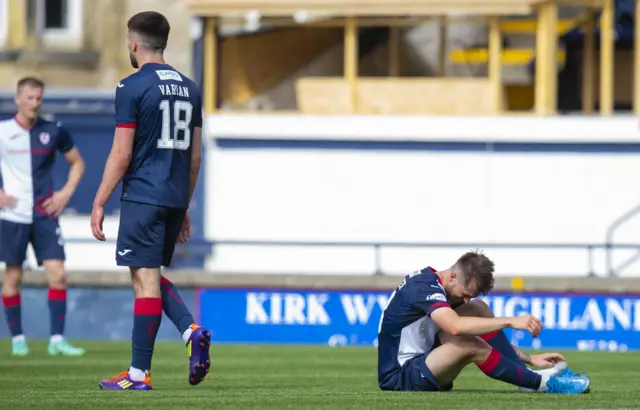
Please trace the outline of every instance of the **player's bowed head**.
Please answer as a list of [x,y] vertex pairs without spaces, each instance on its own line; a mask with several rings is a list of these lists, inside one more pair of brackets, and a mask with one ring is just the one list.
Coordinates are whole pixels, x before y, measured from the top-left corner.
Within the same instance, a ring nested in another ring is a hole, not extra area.
[[470,251],[461,256],[451,268],[437,273],[442,281],[446,296],[454,308],[471,300],[481,295],[485,295],[493,289],[495,281],[493,276],[494,270],[494,262],[480,251]]
[[517,317],[503,318],[460,317],[454,309],[481,295],[485,295],[493,289],[494,283],[494,263],[485,255],[478,251],[466,253],[459,258],[453,266],[446,270],[437,272],[448,300],[453,308],[439,309],[433,312],[431,317],[441,329],[452,335],[469,335],[476,336],[508,328],[514,328],[528,331],[533,337],[537,337],[542,329],[542,322],[537,318],[530,315]]

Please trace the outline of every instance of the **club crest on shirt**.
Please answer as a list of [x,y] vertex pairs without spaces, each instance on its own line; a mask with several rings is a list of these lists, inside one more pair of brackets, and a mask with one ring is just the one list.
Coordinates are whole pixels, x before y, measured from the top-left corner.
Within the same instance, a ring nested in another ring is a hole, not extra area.
[[50,141],[50,134],[47,132],[42,132],[39,134],[39,138],[40,142],[44,145],[47,145]]

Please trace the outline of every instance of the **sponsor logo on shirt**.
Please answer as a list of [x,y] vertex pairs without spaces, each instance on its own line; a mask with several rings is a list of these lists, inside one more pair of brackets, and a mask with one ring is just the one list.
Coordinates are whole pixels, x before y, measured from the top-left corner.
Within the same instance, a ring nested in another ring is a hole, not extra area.
[[435,293],[426,297],[426,300],[431,301],[441,301],[446,302],[447,300],[445,295],[440,293]]
[[169,80],[182,81],[182,79],[180,75],[175,71],[171,70],[156,70],[157,75],[159,76],[160,80]]

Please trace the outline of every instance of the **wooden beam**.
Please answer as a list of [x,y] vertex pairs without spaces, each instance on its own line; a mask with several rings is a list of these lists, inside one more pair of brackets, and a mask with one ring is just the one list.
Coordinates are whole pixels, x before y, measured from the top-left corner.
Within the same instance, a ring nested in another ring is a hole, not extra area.
[[600,114],[604,116],[608,116],[613,114],[614,97],[614,88],[613,84],[614,78],[614,0],[604,0],[601,16],[600,30],[601,34],[600,49],[600,96],[599,100],[600,106]]
[[[358,17],[358,27],[415,27],[427,23],[436,21],[445,16],[436,15],[431,16],[393,17]],[[265,26],[275,26],[279,27],[302,26],[335,27],[344,27],[346,21],[346,17],[336,16],[328,16],[324,18],[315,18],[300,22],[293,20],[293,16],[280,16],[276,17],[270,16],[263,16],[261,23]],[[476,24],[485,24],[487,20],[486,16],[478,15],[446,15],[448,22]],[[231,25],[243,25],[245,21],[244,15],[225,16],[225,22]],[[505,34],[505,25],[510,26],[509,21],[501,21],[501,31]],[[558,27],[560,32],[565,29],[564,25],[559,22]],[[531,25],[531,31],[535,31],[535,21]],[[575,19],[570,22],[576,23]]]
[[595,105],[595,44],[594,21],[594,9],[588,6],[585,10],[587,20],[583,25],[584,39],[582,61],[582,109],[584,114],[591,115],[594,113]]
[[500,22],[498,17],[491,17],[489,27],[489,61],[488,72],[492,90],[495,105],[494,108],[496,114],[502,112],[503,108],[503,91],[501,74],[502,66],[500,59],[502,48],[502,37],[500,29]]
[[558,3],[554,0],[546,2],[546,9],[548,22],[547,29],[547,40],[549,43],[548,53],[549,51],[549,63],[547,68],[548,72],[549,89],[548,94],[548,102],[547,100],[549,114],[553,115],[557,113],[558,79],[558,64],[556,56],[558,49]]
[[27,1],[4,0],[9,3],[8,21],[7,22],[9,28],[7,41],[8,49],[13,50],[22,50],[25,48],[27,40]]
[[218,67],[217,56],[218,58],[217,41],[217,22],[215,17],[205,17],[204,42],[204,51],[203,55],[204,65],[204,110],[206,114],[212,114],[217,111],[218,89],[218,75],[217,71]]
[[257,11],[263,16],[289,16],[301,10],[307,11],[311,15],[359,16],[357,17],[374,16],[431,15],[453,15],[457,14],[476,15],[527,15],[532,11],[532,7],[541,0],[488,0],[484,1],[470,0],[355,0],[348,1],[332,0],[309,0],[302,3],[298,0],[185,0],[193,16],[220,16],[241,15],[253,11]]
[[439,33],[438,56],[438,60],[437,75],[441,77],[446,76],[446,64],[447,42],[447,16],[440,16],[438,20]]
[[536,33],[535,52],[536,56],[535,65],[535,88],[534,92],[535,98],[534,97],[535,110],[538,115],[545,115],[545,102],[547,98],[546,94],[548,86],[546,85],[547,80],[545,68],[547,64],[547,57],[548,53],[547,49],[548,45],[545,38],[545,27],[547,23],[543,7],[539,7],[536,16]]
[[557,19],[558,13],[557,4],[553,1],[547,1],[540,5],[537,16],[538,20],[536,38],[536,61],[535,90],[535,110],[538,115],[552,115],[556,113],[557,109],[557,39],[558,35],[557,26]]
[[[489,54],[487,48],[477,48],[475,49],[466,49],[452,50],[449,55],[449,59],[451,63],[456,64],[473,65],[471,64],[483,65],[488,63]],[[536,50],[528,48],[512,48],[503,50],[501,57],[502,65],[508,65],[523,66],[528,65],[536,56]],[[566,62],[566,52],[558,48],[556,57],[558,64]]]
[[358,65],[358,29],[356,17],[351,17],[347,19],[344,32],[344,73],[349,89],[350,103],[351,113],[357,113],[358,109],[357,87]]
[[635,115],[640,115],[640,0],[636,0],[635,7],[635,16],[634,39],[634,86],[633,107]]
[[388,54],[388,75],[391,77],[396,77],[400,76],[400,63],[401,55],[400,51],[401,47],[401,36],[400,27],[396,26],[390,26],[389,29]]

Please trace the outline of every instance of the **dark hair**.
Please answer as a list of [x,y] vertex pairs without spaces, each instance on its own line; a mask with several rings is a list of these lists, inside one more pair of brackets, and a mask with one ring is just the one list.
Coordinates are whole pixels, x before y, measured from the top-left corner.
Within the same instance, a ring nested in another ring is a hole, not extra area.
[[157,52],[161,52],[166,48],[170,30],[170,25],[167,19],[160,13],[152,11],[139,12],[130,18],[127,24],[127,28],[141,37],[143,43],[142,46],[150,51]]
[[494,279],[493,275],[494,269],[494,263],[480,251],[470,251],[461,256],[454,265],[456,269],[463,277],[465,288],[469,285],[472,279],[474,281],[477,287],[477,291],[481,294],[485,295],[494,288]]
[[19,91],[23,86],[27,85],[38,88],[44,89],[46,87],[45,86],[44,82],[40,79],[36,77],[31,76],[27,76],[20,79],[17,84],[17,91]]

